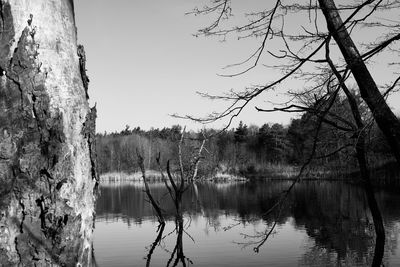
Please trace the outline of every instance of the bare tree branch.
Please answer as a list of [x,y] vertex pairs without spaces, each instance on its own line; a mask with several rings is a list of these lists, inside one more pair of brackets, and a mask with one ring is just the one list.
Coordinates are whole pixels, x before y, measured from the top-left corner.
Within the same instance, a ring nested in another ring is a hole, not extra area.
[[150,202],[152,206],[156,212],[157,217],[160,224],[165,224],[165,222],[164,218],[162,214],[162,211],[159,205],[155,200],[153,197],[147,181],[145,171],[144,164],[144,160],[138,150],[137,149],[138,164],[140,168],[142,173],[142,177],[145,185],[145,192],[150,201]]

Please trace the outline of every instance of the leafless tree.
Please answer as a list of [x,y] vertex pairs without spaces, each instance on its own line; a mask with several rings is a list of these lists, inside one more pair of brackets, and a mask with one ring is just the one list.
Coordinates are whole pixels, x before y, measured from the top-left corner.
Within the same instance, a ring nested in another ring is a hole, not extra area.
[[[400,122],[384,99],[392,92],[398,89],[399,74],[393,74],[391,83],[381,86],[373,78],[367,66],[374,60],[379,61],[390,53],[399,52],[393,47],[400,38],[398,17],[392,20],[387,16],[383,18],[381,14],[392,15],[400,8],[398,1],[335,1],[331,0],[299,1],[275,1],[273,6],[247,14],[248,23],[228,28],[223,28],[223,22],[232,16],[234,3],[230,0],[213,0],[211,4],[201,9],[195,9],[192,13],[199,14],[217,13],[217,19],[211,25],[200,30],[197,35],[227,37],[232,34],[237,34],[240,38],[261,37],[260,45],[246,60],[230,66],[243,66],[244,70],[228,75],[230,77],[244,74],[259,66],[263,58],[268,55],[279,63],[274,67],[283,70],[283,76],[264,85],[237,91],[231,91],[223,95],[200,94],[204,97],[229,101],[229,105],[220,112],[215,112],[204,119],[186,115],[186,118],[206,123],[221,119],[228,119],[227,127],[246,107],[262,94],[276,88],[279,84],[294,78],[305,78],[309,80],[308,86],[300,91],[289,91],[290,100],[273,109],[255,108],[261,112],[307,112],[318,118],[312,153],[303,166],[298,176],[290,187],[270,210],[281,209],[282,204],[293,187],[300,179],[307,165],[316,157],[315,153],[321,127],[325,124],[345,132],[355,139],[353,143],[348,144],[320,157],[328,157],[349,146],[354,147],[370,209],[374,220],[375,230],[377,236],[373,266],[380,266],[383,257],[385,236],[382,218],[375,199],[369,175],[366,154],[366,130],[367,126],[363,120],[353,93],[347,87],[348,83],[355,82],[360,95],[367,105],[375,121],[384,134],[398,163],[400,163]],[[299,13],[308,14],[308,22],[304,20],[303,33],[290,33],[285,24],[290,16]],[[350,119],[332,111],[332,107],[340,94],[347,98],[351,116]],[[357,41],[356,34],[366,28],[370,32],[369,40]],[[273,51],[266,45],[278,39],[282,44],[283,49]],[[273,224],[256,247],[256,251],[268,239],[276,224]],[[327,27],[322,26],[321,13],[325,19]],[[330,42],[332,38],[336,41],[336,46]],[[387,62],[393,66],[399,62]]]
[[[167,266],[177,266],[180,262],[184,267],[193,262],[185,256],[183,248],[183,234],[186,233],[184,229],[182,205],[182,197],[184,193],[188,188],[197,178],[198,168],[206,140],[204,139],[193,160],[193,172],[186,172],[184,169],[182,148],[185,138],[185,129],[183,129],[178,146],[178,159],[179,163],[178,172],[176,176],[171,170],[170,162],[168,159],[166,169],[167,177],[165,176],[164,171],[161,165],[160,152],[156,158],[162,178],[175,207],[175,230],[177,237],[174,248],[171,252],[170,258],[167,262]],[[144,160],[138,151],[138,162],[142,172],[143,180],[145,184],[145,191],[149,199],[151,204],[155,210],[160,223],[157,230],[158,234],[155,240],[151,245],[146,260],[146,266],[150,266],[152,255],[155,249],[161,242],[163,238],[163,234],[165,226],[165,221],[162,213],[162,209],[159,202],[154,199],[149,188],[145,173]],[[188,174],[193,174],[189,176]]]
[[[227,21],[231,21],[236,1],[228,0],[214,0],[202,8],[196,8],[190,13],[199,14],[216,14],[217,18],[208,26],[200,30],[196,35],[215,36],[225,39],[234,34],[241,38],[257,38],[261,40],[259,45],[249,57],[237,64],[232,64],[227,67],[242,66],[243,70],[225,76],[232,77],[248,72],[261,65],[283,70],[282,76],[261,86],[255,86],[245,89],[234,90],[222,95],[200,94],[211,99],[227,100],[229,104],[224,110],[212,113],[204,119],[188,115],[184,117],[205,123],[221,119],[228,119],[227,127],[231,124],[232,120],[257,98],[264,93],[276,89],[279,85],[292,79],[307,79],[310,89],[305,93],[317,96],[316,102],[323,96],[322,89],[327,88],[325,84],[330,82],[334,74],[325,72],[330,63],[324,58],[324,48],[328,42],[334,52],[337,69],[345,81],[357,83],[359,93],[370,109],[374,118],[391,146],[395,158],[400,164],[400,122],[388,105],[385,100],[389,93],[398,90],[399,75],[393,72],[392,81],[388,84],[373,79],[368,66],[385,59],[392,54],[398,52],[395,46],[400,38],[398,17],[394,16],[399,9],[400,5],[396,0],[336,1],[331,0],[289,1],[279,0],[265,3],[265,8],[246,14],[247,22],[231,27],[225,27]],[[286,24],[292,20],[302,24],[302,32],[293,32]],[[263,64],[267,57],[278,64],[272,66]],[[360,32],[368,32],[368,39],[357,36]],[[296,103],[297,98],[292,98],[285,106]],[[390,67],[400,63],[396,61],[388,61]],[[291,18],[299,14],[304,14],[303,19]],[[333,38],[336,44],[329,42]]]
[[197,177],[199,164],[202,157],[202,153],[206,140],[204,137],[199,148],[197,152],[192,161],[192,165],[188,167],[193,169],[185,172],[183,161],[183,156],[182,151],[183,145],[185,138],[185,127],[182,132],[178,147],[178,162],[179,160],[178,174],[176,175],[171,171],[170,160],[167,161],[166,171],[168,179],[165,176],[162,168],[160,162],[160,154],[156,160],[159,165],[160,172],[165,185],[174,203],[176,210],[176,214],[181,214],[181,208],[182,196],[184,192],[188,189],[188,186],[195,181]]

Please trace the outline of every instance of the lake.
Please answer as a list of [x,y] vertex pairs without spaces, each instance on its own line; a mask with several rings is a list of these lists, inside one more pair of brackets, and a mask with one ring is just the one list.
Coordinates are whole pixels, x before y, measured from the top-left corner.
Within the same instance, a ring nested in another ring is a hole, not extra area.
[[[94,241],[94,259],[98,266],[259,266],[368,266],[372,262],[375,238],[372,221],[362,188],[341,182],[315,181],[306,181],[299,183],[289,195],[279,212],[265,214],[276,202],[283,191],[290,187],[291,181],[256,181],[252,182],[222,183],[203,182],[190,187],[185,192],[182,199],[183,221],[177,220],[173,203],[163,183],[159,182],[150,183],[150,188],[155,199],[159,200],[167,222],[164,228],[160,226],[144,191],[144,184],[140,182],[106,183],[100,186],[100,196],[97,202]],[[400,194],[394,191],[380,190],[375,193],[384,219],[386,230],[386,240],[384,262],[385,266],[400,266],[400,243],[399,239],[400,221]],[[265,238],[275,222],[276,226],[265,241]]]

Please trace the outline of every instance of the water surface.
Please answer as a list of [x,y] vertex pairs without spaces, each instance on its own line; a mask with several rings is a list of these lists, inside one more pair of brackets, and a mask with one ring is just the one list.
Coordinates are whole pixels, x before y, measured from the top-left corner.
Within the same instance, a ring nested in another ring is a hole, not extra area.
[[[151,206],[147,201],[142,183],[117,183],[103,184],[100,189],[101,195],[97,203],[97,214],[94,245],[94,254],[96,262],[99,266],[166,266],[183,266],[183,261],[188,266],[281,266],[368,266],[372,262],[374,247],[374,235],[373,226],[362,188],[339,182],[303,182],[297,185],[290,195],[279,213],[264,215],[292,182],[286,181],[263,181],[258,182],[224,183],[197,183],[196,188],[190,187],[183,195],[183,229],[179,235],[173,203],[162,183],[153,183],[149,185],[155,198],[159,200],[166,215],[167,223],[162,233],[160,242],[155,243],[158,235],[158,223]],[[399,232],[400,222],[399,194],[381,190],[375,193],[384,218],[387,235],[384,260],[385,266],[400,266]],[[276,228],[264,243],[265,237],[276,221]],[[175,259],[179,254],[182,261]]]

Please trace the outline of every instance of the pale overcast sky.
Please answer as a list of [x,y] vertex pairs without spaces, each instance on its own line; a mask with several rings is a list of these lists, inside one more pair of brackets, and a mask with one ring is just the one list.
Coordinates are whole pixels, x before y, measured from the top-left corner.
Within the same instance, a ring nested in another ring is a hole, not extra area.
[[[196,30],[210,23],[210,17],[184,15],[204,1],[188,0],[120,0],[116,1],[96,0],[77,0],[75,4],[76,21],[78,30],[78,42],[86,47],[87,67],[90,80],[89,89],[91,106],[96,102],[98,113],[97,132],[122,130],[128,123],[132,128],[138,126],[145,129],[168,127],[174,124],[186,125],[190,128],[201,128],[202,126],[189,121],[176,119],[168,115],[175,113],[181,114],[204,115],[224,108],[224,103],[203,99],[196,94],[197,91],[219,94],[232,88],[240,89],[252,85],[261,84],[277,77],[278,73],[266,68],[261,68],[236,78],[224,78],[216,75],[224,72],[223,67],[229,64],[240,62],[254,50],[260,40],[254,40],[219,42],[217,38],[192,37]],[[242,119],[245,123],[261,125],[267,122],[289,123],[291,114],[277,113],[273,114],[257,113],[254,108],[255,104],[264,107],[272,107],[264,101],[276,102],[282,100],[281,91],[263,96],[245,110],[237,122]],[[266,2],[260,0],[246,1],[241,5],[254,8]],[[225,121],[206,126],[218,128],[224,126]]]

